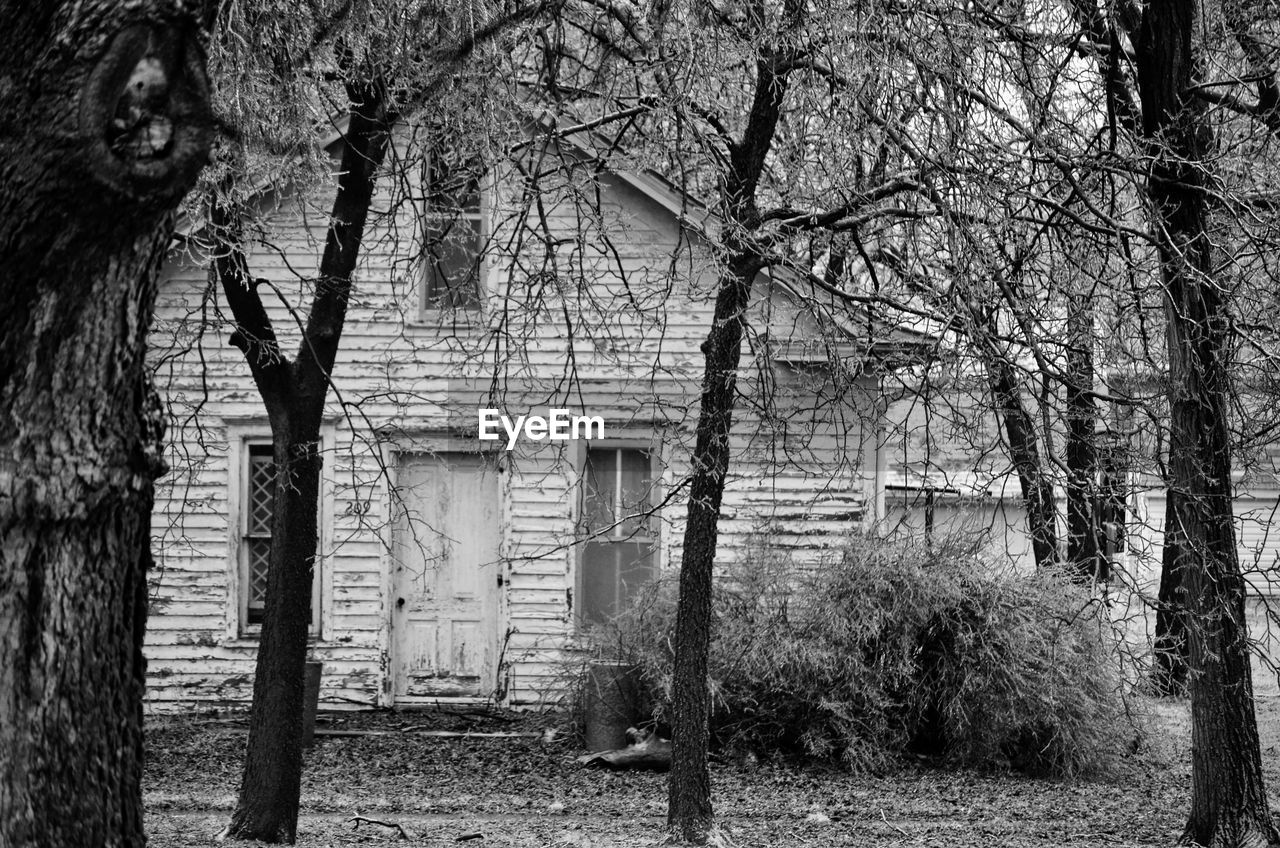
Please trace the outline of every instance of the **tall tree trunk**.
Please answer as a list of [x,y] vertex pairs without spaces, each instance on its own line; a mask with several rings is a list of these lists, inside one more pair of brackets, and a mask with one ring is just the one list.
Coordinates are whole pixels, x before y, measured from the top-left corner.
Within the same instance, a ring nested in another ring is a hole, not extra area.
[[1157,614],[1154,641],[1154,661],[1152,673],[1152,690],[1159,695],[1170,696],[1183,695],[1187,692],[1189,652],[1186,629],[1186,598],[1180,567],[1187,561],[1181,555],[1183,544],[1178,524],[1177,490],[1170,486],[1166,490],[1166,510],[1163,534],[1162,563],[1157,603]]
[[[208,157],[208,87],[198,37],[200,24],[163,2],[133,4],[92,2],[76,4],[5,3],[0,38],[0,79],[5,79],[5,128],[0,133],[0,420],[0,846],[144,845],[141,798],[143,655],[152,480],[164,467],[160,457],[161,411],[150,382],[144,354],[158,270],[171,234],[173,210]],[[132,72],[146,59],[154,86],[130,87]],[[149,146],[164,134],[163,147]]]
[[986,354],[988,379],[1000,418],[1003,423],[1011,457],[1018,477],[1027,515],[1028,528],[1037,567],[1042,569],[1056,566],[1059,561],[1057,538],[1057,514],[1052,482],[1044,471],[1045,467],[1041,460],[1034,421],[1024,405],[1013,365],[999,351]]
[[230,833],[238,837],[291,843],[295,840],[302,768],[302,717],[304,705],[304,674],[309,630],[312,617],[312,586],[318,539],[318,511],[321,465],[319,418],[294,430],[287,421],[273,431],[273,452],[276,478],[272,522],[272,540],[254,690],[246,765]]
[[[731,144],[722,192],[725,215],[724,256],[710,331],[702,347],[705,361],[679,581],[673,678],[672,764],[669,776],[668,826],[685,842],[704,845],[711,833],[713,821],[708,764],[710,702],[707,677],[712,615],[712,584],[720,508],[730,456],[730,435],[735,399],[736,373],[740,359],[743,324],[754,277],[764,266],[750,236],[759,225],[756,191],[776,132],[788,86],[787,73],[777,74],[772,56],[757,59],[753,100],[741,141]],[[786,0],[782,17],[787,38],[799,32],[807,7],[799,0]]]
[[246,357],[271,422],[276,480],[271,546],[245,767],[237,803],[228,831],[233,838],[292,843],[296,836],[302,765],[303,684],[316,553],[321,463],[320,435],[325,399],[342,332],[352,276],[358,258],[378,172],[387,150],[392,116],[387,113],[384,86],[377,80],[348,84],[351,111],[331,220],[302,345],[293,361],[284,360],[240,243],[240,222],[235,210],[216,206],[211,217],[212,228],[220,243],[214,268],[238,327],[232,339]]
[[719,513],[730,456],[730,438],[745,311],[759,263],[740,255],[721,278],[711,329],[704,344],[705,365],[685,531],[683,541],[675,638],[675,666],[673,676],[673,757],[669,780],[669,822],[686,842],[705,843],[713,823],[709,775],[706,756],[709,743],[709,694],[707,682],[712,606],[712,585]]
[[1147,189],[1154,209],[1165,292],[1170,402],[1170,488],[1178,493],[1172,502],[1180,529],[1176,568],[1186,595],[1192,713],[1192,804],[1184,838],[1197,844],[1226,847],[1280,844],[1280,838],[1270,820],[1263,782],[1244,614],[1245,584],[1239,567],[1233,521],[1230,443],[1228,427],[1230,304],[1227,289],[1215,280],[1207,193],[1213,136],[1204,104],[1192,93],[1202,74],[1196,39],[1202,16],[1196,0],[1170,0],[1146,5],[1135,47],[1145,135],[1158,154],[1151,166]]
[[1094,376],[1093,351],[1094,313],[1090,294],[1082,294],[1077,301],[1069,305],[1066,398],[1066,440],[1065,457],[1067,466],[1066,505],[1067,529],[1067,562],[1071,575],[1086,586],[1107,578],[1106,564],[1099,538],[1102,527],[1097,514],[1098,472],[1096,436],[1097,412],[1092,393]]

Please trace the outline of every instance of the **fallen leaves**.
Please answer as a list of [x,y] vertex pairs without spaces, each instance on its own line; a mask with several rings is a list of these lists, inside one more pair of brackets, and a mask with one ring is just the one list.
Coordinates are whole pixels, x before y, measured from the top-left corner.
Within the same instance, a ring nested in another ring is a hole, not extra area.
[[[782,845],[803,848],[834,845],[935,846],[1024,848],[1169,845],[1180,832],[1188,802],[1189,774],[1185,705],[1160,705],[1158,712],[1167,729],[1157,750],[1127,759],[1121,772],[1108,779],[1081,781],[1036,780],[1012,774],[945,771],[910,762],[894,775],[863,776],[766,759],[751,763],[732,756],[712,766],[714,807],[725,839],[741,847]],[[628,848],[657,844],[664,831],[667,780],[659,773],[581,769],[569,744],[546,745],[538,738],[436,738],[413,734],[321,738],[306,757],[299,844],[303,848],[468,842],[498,848]],[[227,822],[239,779],[246,729],[235,725],[190,719],[167,719],[149,724],[147,782],[149,844],[154,848],[208,845]],[[1280,787],[1274,743],[1280,738],[1280,702],[1259,700],[1269,785]],[[545,717],[534,723],[500,725],[505,732],[545,727]],[[404,829],[351,821],[353,809],[361,816]],[[449,726],[441,730],[486,730],[482,725]],[[429,723],[415,714],[415,726]]]

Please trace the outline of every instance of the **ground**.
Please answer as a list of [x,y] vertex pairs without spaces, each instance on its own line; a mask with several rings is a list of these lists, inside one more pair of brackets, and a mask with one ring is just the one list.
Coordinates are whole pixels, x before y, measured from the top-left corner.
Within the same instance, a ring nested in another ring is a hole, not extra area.
[[[487,717],[414,712],[322,716],[322,731],[377,730],[382,735],[320,736],[306,759],[299,846],[406,845],[397,828],[349,820],[356,815],[403,827],[408,844],[460,843],[481,846],[643,846],[660,842],[667,798],[664,774],[616,773],[578,767],[573,758],[580,753],[562,733],[549,741],[542,732],[562,723],[556,716]],[[1146,749],[1125,759],[1113,775],[1072,781],[1030,779],[1021,775],[947,771],[912,762],[891,776],[858,776],[827,768],[773,763],[717,762],[713,768],[715,809],[729,841],[738,847],[866,845],[889,846],[1137,846],[1173,844],[1184,821],[1189,789],[1189,729],[1186,702],[1146,702],[1153,729]],[[151,848],[212,845],[233,807],[247,730],[242,720],[189,717],[149,718],[146,799]],[[1280,697],[1263,697],[1258,705],[1268,786],[1280,790]],[[525,734],[501,737],[447,738],[419,734],[420,729]]]

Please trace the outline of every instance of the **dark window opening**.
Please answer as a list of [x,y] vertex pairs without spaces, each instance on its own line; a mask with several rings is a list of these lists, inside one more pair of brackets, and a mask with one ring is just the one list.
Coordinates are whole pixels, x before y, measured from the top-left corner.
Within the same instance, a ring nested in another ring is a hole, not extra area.
[[472,160],[460,166],[452,164],[446,154],[431,155],[426,178],[426,209],[423,221],[424,304],[427,309],[452,309],[475,310],[481,306],[481,271],[484,243],[480,182],[481,169],[478,162]]

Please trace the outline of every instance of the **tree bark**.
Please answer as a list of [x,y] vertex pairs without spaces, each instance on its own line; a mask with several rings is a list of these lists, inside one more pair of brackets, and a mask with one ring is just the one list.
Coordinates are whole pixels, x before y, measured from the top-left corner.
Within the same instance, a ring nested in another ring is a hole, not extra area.
[[1067,559],[1069,574],[1086,586],[1108,579],[1107,564],[1100,541],[1102,527],[1097,514],[1098,472],[1096,435],[1097,411],[1092,393],[1094,376],[1093,349],[1094,312],[1091,295],[1083,294],[1069,306],[1066,399],[1066,439],[1065,456],[1067,468],[1066,503],[1067,533]]
[[[163,416],[148,376],[144,353],[158,271],[172,231],[172,213],[207,159],[210,139],[201,25],[172,3],[88,4],[5,4],[0,39],[0,80],[4,80],[5,117],[0,118],[0,458],[0,844],[7,846],[68,845],[143,846],[141,797],[143,657],[152,480],[165,468],[159,454]],[[146,64],[146,80],[137,88],[137,68]]]
[[707,683],[712,607],[712,587],[719,514],[730,457],[730,437],[743,329],[742,321],[759,264],[741,255],[722,276],[715,306],[712,328],[703,346],[705,365],[685,532],[683,540],[675,637],[675,665],[673,677],[673,756],[670,776],[668,822],[686,842],[705,844],[713,823],[707,753],[709,742],[709,695]]
[[1162,564],[1157,603],[1157,615],[1154,642],[1154,659],[1151,684],[1155,694],[1165,696],[1179,696],[1187,693],[1189,652],[1186,629],[1186,595],[1182,584],[1181,567],[1187,563],[1181,554],[1184,546],[1178,524],[1177,490],[1169,486],[1166,490],[1166,511],[1163,535]]
[[1186,595],[1192,713],[1192,804],[1183,839],[1199,845],[1231,847],[1280,844],[1280,836],[1271,823],[1263,783],[1244,611],[1245,585],[1238,562],[1233,520],[1228,400],[1231,327],[1229,291],[1215,279],[1207,193],[1213,138],[1206,107],[1192,92],[1202,76],[1196,39],[1202,14],[1196,0],[1169,0],[1146,5],[1135,48],[1145,136],[1157,153],[1148,177],[1148,193],[1154,210],[1164,285],[1170,401],[1170,489],[1178,493],[1172,500],[1180,532],[1176,566]]
[[230,834],[237,838],[290,843],[295,842],[302,767],[302,724],[306,654],[311,615],[313,571],[318,539],[318,509],[321,462],[318,421],[301,423],[283,432],[273,432],[273,451],[276,474],[271,549],[257,662],[246,764]]
[[267,411],[272,433],[276,480],[271,546],[245,767],[237,803],[228,832],[233,838],[291,843],[295,842],[302,767],[302,725],[304,678],[318,531],[319,485],[321,468],[320,437],[325,399],[342,332],[353,271],[357,261],[377,175],[388,148],[391,117],[386,111],[384,87],[378,81],[348,85],[351,113],[330,224],[303,341],[293,361],[282,359],[273,329],[248,268],[240,242],[240,223],[235,211],[216,206],[210,218],[220,245],[214,267],[237,324],[232,340],[244,353]]
[[1044,472],[1045,466],[1041,460],[1034,421],[1024,406],[1014,367],[998,352],[986,352],[988,379],[1000,418],[1003,423],[1011,457],[1019,480],[1023,501],[1026,507],[1028,527],[1037,568],[1043,569],[1055,566],[1059,563],[1057,536],[1057,514],[1052,482]]

